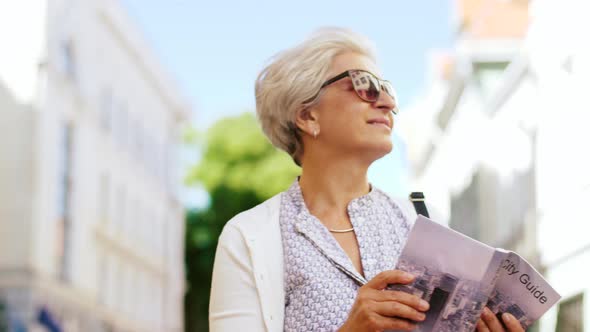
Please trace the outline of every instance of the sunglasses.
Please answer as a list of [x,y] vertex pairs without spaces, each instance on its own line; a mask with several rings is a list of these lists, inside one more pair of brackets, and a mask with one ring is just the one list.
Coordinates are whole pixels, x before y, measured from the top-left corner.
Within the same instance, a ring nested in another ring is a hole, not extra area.
[[398,114],[399,110],[397,104],[397,100],[395,91],[391,83],[388,81],[380,79],[373,74],[365,70],[353,69],[355,70],[348,70],[328,80],[322,84],[321,89],[329,85],[346,77],[350,77],[356,94],[363,100],[367,102],[375,102],[379,99],[381,91],[384,90],[394,101],[395,106],[392,110],[393,114]]

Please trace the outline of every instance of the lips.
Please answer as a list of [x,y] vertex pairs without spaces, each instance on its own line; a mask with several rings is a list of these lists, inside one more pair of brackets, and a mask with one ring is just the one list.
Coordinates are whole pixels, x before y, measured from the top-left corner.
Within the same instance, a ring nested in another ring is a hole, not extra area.
[[384,118],[374,118],[376,119],[371,119],[366,123],[373,125],[383,125],[387,127],[387,128],[391,130],[391,126],[392,127],[388,119]]

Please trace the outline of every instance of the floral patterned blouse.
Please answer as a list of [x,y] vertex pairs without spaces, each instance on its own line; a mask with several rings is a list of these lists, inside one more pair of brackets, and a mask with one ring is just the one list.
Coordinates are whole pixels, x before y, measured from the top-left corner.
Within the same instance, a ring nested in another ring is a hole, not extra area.
[[410,222],[399,206],[387,194],[372,186],[368,194],[353,199],[348,205],[347,210],[356,235],[360,253],[364,277],[355,269],[351,260],[327,228],[306,207],[298,181],[297,179],[282,196],[279,221],[281,229],[284,257],[285,312],[284,331],[335,331],[344,323],[353,304],[359,288],[382,271],[394,269],[411,227]]

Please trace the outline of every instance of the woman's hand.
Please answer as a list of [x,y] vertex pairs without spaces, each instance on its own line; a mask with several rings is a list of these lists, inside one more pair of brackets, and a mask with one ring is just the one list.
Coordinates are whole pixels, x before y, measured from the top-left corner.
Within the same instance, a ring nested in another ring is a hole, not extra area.
[[500,321],[493,313],[489,308],[485,307],[483,312],[477,324],[477,331],[480,332],[524,332],[524,330],[518,320],[508,313],[504,313],[502,316],[502,320],[504,325],[507,329],[505,329]]
[[393,329],[398,330],[413,330],[416,326],[414,322],[419,322],[425,320],[425,315],[423,312],[429,309],[429,303],[414,295],[399,291],[385,290],[386,287],[391,284],[407,284],[413,281],[414,277],[410,274],[399,270],[389,270],[381,273],[376,276],[366,284],[360,288],[347,320],[339,330],[340,332],[349,331],[380,331]]

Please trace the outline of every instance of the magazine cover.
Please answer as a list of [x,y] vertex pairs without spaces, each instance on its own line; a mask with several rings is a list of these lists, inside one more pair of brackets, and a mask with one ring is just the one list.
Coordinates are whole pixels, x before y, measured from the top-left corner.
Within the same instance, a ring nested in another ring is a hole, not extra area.
[[561,298],[538,272],[522,258],[515,253],[493,248],[434,222],[420,214],[414,224],[398,262],[397,269],[412,273],[417,277],[411,285],[393,285],[389,288],[411,293],[429,302],[430,308],[424,321],[418,324],[416,331],[459,332],[470,332],[475,329],[477,321],[486,305],[496,313],[510,312],[527,328]]

